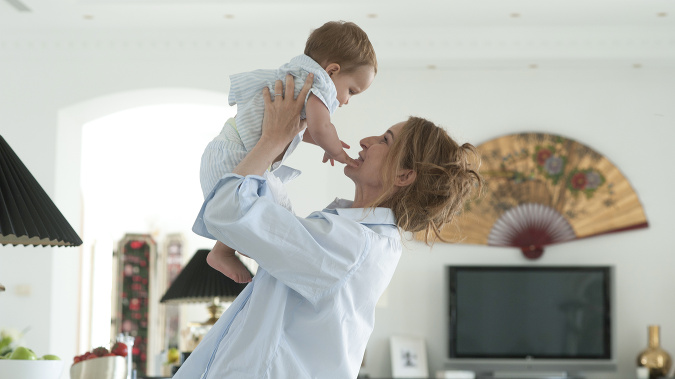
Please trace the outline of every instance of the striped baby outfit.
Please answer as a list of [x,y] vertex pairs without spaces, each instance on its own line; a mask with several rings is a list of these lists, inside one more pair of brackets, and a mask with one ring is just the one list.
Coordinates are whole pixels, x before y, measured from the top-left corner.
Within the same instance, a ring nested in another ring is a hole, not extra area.
[[[316,62],[307,55],[299,55],[277,69],[259,70],[231,75],[230,80],[229,105],[237,105],[237,114],[235,118],[228,119],[220,132],[207,146],[202,156],[200,170],[200,181],[204,197],[206,198],[220,178],[232,171],[260,139],[262,131],[262,122],[264,111],[263,88],[268,87],[273,94],[276,79],[285,83],[286,75],[290,73],[294,78],[296,96],[300,92],[309,73],[314,74],[314,81],[310,92],[320,99],[326,106],[332,115],[339,105],[336,88],[327,72]],[[302,140],[304,130],[293,139],[281,162],[277,162],[269,170],[274,171],[282,164]],[[305,118],[304,107],[300,117]]]

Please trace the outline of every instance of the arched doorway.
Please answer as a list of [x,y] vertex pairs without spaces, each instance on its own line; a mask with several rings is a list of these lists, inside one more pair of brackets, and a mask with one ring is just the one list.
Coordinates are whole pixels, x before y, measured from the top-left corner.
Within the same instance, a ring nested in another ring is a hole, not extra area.
[[[73,356],[93,348],[93,323],[100,323],[92,319],[98,317],[91,307],[103,300],[96,298],[96,286],[92,286],[94,278],[92,257],[100,253],[95,246],[97,236],[91,235],[92,231],[100,230],[101,218],[93,217],[87,211],[88,202],[82,191],[84,176],[90,176],[91,171],[83,161],[88,149],[83,149],[83,143],[92,143],[84,136],[85,124],[95,128],[106,128],[100,123],[107,118],[115,116],[119,125],[121,115],[145,109],[158,115],[182,108],[183,112],[199,112],[208,109],[219,109],[222,113],[219,125],[235,112],[227,104],[227,96],[223,93],[191,89],[173,88],[161,88],[123,92],[88,100],[63,109],[58,112],[55,194],[54,198],[83,239],[84,243],[78,254],[66,255],[55,260],[52,269],[52,299],[59,304],[53,307],[50,344],[59,344],[62,352],[65,345],[69,346]],[[147,131],[135,135],[137,139],[141,138],[148,147],[160,140]],[[118,154],[125,154],[125,147],[118,141],[104,142],[110,144],[106,148],[117,146]],[[209,140],[218,132],[219,126],[210,125]],[[133,131],[120,127],[120,132],[133,139]],[[110,155],[110,149],[94,149],[94,153]],[[191,132],[195,132],[195,124],[184,127]],[[131,225],[132,229],[143,229],[143,225]],[[198,190],[198,172],[195,172],[197,183],[193,183]],[[161,157],[153,157],[159,160],[157,167],[162,166]],[[88,219],[100,225],[87,225]],[[203,149],[206,143],[202,142],[196,149]],[[166,127],[165,133],[170,134],[172,128]],[[112,155],[111,160],[121,160]],[[146,231],[151,232],[151,227],[146,227]],[[107,211],[101,207],[100,213]],[[193,157],[195,153],[186,153]],[[110,182],[117,181],[111,177]],[[195,207],[194,214],[199,210]]]

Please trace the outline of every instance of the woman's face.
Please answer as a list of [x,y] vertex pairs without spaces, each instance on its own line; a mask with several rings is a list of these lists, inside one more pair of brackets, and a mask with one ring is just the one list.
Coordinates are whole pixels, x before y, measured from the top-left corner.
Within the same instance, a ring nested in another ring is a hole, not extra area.
[[360,163],[358,167],[345,166],[344,171],[346,176],[352,179],[356,184],[374,187],[382,187],[382,169],[390,149],[404,125],[404,121],[392,126],[383,134],[379,136],[366,137],[359,142],[362,149],[359,153],[359,158],[356,160]]

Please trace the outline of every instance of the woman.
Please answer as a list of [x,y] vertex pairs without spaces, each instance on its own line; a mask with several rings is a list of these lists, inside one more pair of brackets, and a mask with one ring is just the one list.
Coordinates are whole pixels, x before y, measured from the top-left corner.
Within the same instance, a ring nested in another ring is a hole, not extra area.
[[437,237],[441,228],[461,207],[481,179],[468,162],[468,152],[474,151],[471,145],[458,146],[444,131],[426,120],[416,118],[394,125],[382,135],[362,139],[357,167],[345,167],[344,172],[355,184],[354,202],[337,199],[331,206],[306,218],[297,217],[271,199],[263,175],[273,162],[278,161],[290,141],[301,129],[299,113],[311,82],[311,76],[296,100],[293,96],[293,79],[289,76],[286,94],[282,98],[282,82],[276,82],[274,101],[266,90],[263,133],[259,142],[231,174],[224,176],[206,199],[194,229],[200,234],[206,233],[256,260],[259,266],[256,276],[212,328],[174,377],[178,379],[217,378],[245,379],[280,378],[355,378],[374,324],[375,305],[391,279],[402,251],[400,231],[422,232]]

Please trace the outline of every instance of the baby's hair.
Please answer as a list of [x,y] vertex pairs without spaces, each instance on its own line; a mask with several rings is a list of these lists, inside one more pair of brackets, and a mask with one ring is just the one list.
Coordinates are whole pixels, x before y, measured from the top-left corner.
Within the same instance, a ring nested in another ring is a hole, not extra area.
[[[405,123],[392,146],[383,171],[383,187],[391,189],[375,201],[375,206],[390,207],[393,211],[398,227],[405,231],[416,233],[423,232],[426,245],[431,245],[435,239],[447,242],[441,235],[442,228],[451,222],[456,215],[462,211],[467,201],[476,193],[481,191],[484,183],[478,169],[480,162],[479,154],[473,145],[466,143],[460,146],[449,136],[445,130],[422,118],[410,117]],[[404,187],[394,187],[395,174],[399,168],[410,169],[417,173],[413,183]]]
[[312,31],[307,40],[304,54],[310,57],[321,65],[333,63],[338,63],[343,71],[350,72],[364,65],[372,66],[377,74],[377,61],[374,49],[366,33],[358,26],[352,22],[338,21],[331,21]]

